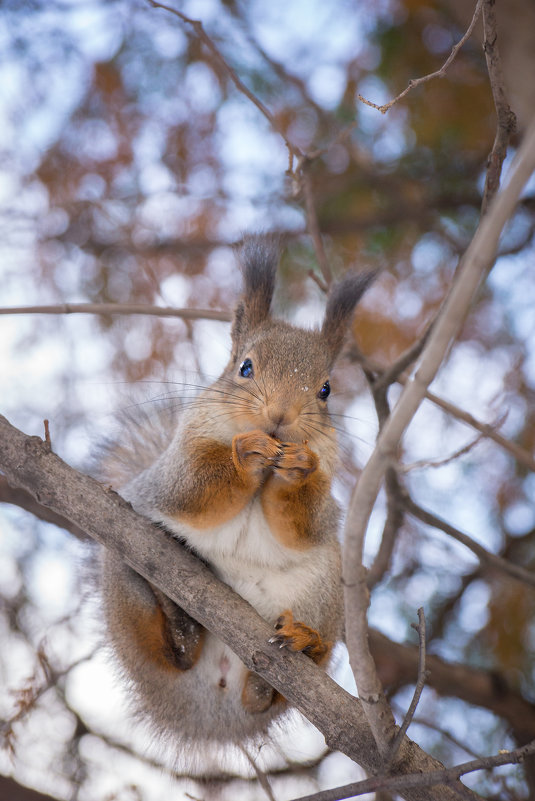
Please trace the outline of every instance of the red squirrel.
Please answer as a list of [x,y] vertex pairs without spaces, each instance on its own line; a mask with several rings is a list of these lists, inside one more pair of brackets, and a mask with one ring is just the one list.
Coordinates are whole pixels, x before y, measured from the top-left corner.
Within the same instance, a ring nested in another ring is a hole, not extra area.
[[[371,281],[371,274],[347,274],[329,293],[321,330],[304,330],[272,317],[270,311],[279,254],[277,244],[271,237],[255,236],[246,239],[240,254],[244,287],[232,321],[232,354],[221,376],[182,411],[172,430],[149,431],[148,425],[135,432],[126,430],[119,447],[111,450],[109,475],[120,493],[141,513],[184,542],[274,627],[274,643],[304,653],[326,669],[333,644],[342,637],[342,600],[340,554],[338,539],[339,510],[330,490],[337,459],[337,440],[327,407],[330,372],[342,346],[356,304]],[[247,670],[233,651],[112,553],[103,549],[101,557],[102,590],[107,628],[115,657],[132,690],[136,708],[156,731],[171,741],[239,743],[266,731],[271,721],[286,711],[287,704],[263,678]]]

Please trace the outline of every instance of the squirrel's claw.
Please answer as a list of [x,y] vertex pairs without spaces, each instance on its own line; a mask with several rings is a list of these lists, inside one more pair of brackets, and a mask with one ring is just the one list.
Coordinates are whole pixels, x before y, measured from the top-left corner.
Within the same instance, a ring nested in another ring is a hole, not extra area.
[[323,642],[319,633],[315,630],[300,621],[295,621],[291,611],[287,610],[278,618],[275,624],[275,628],[278,632],[269,639],[269,643],[273,644],[277,643],[281,649],[287,647],[294,651],[301,651],[318,663],[326,656],[330,649],[330,644]]
[[285,647],[289,644],[289,641],[282,635],[274,635],[274,636],[270,638],[268,642],[271,644],[277,643],[279,644],[279,648],[281,649]]

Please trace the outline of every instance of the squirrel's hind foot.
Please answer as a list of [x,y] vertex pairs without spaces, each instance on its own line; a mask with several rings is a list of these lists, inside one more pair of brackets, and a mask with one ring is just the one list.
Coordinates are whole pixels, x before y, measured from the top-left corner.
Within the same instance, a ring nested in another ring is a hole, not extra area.
[[252,672],[248,672],[242,692],[242,703],[245,710],[252,714],[258,714],[267,711],[271,706],[276,696],[276,692],[267,681],[260,676]]
[[271,643],[278,643],[280,648],[287,647],[294,651],[300,651],[311,658],[317,664],[321,663],[328,653],[331,647],[331,643],[324,643],[319,632],[313,629],[302,622],[294,620],[293,613],[289,610],[285,610],[278,619],[275,625],[277,632],[269,641]]
[[204,638],[205,629],[187,613],[168,598],[155,586],[151,585],[161,613],[163,652],[166,661],[179,670],[183,671],[191,669],[199,658]]

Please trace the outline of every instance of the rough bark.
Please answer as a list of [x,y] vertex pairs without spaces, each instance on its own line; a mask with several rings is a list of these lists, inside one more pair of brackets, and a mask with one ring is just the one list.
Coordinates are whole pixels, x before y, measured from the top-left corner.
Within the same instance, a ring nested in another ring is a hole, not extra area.
[[[0,415],[0,468],[11,485],[24,488],[41,504],[66,517],[98,542],[120,554],[125,561],[229,645],[248,667],[263,676],[312,722],[324,735],[329,746],[346,754],[374,775],[381,770],[381,763],[374,740],[358,700],[349,695],[302,654],[281,651],[268,643],[273,630],[243,599],[217,580],[203,564],[163,532],[138,515],[115,493],[106,489],[93,479],[72,469],[50,450],[49,446],[37,437],[25,436]],[[442,765],[406,737],[401,748],[397,772],[422,772],[441,769]],[[410,801],[452,801],[459,798],[478,798],[458,783],[459,793],[454,786],[405,790],[402,796]]]
[[41,793],[31,788],[21,785],[11,778],[0,776],[0,801],[57,801],[56,797]]

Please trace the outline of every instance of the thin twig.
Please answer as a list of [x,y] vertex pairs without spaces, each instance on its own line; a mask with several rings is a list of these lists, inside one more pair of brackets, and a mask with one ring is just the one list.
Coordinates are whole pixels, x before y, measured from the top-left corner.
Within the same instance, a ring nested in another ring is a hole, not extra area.
[[[433,460],[422,460],[408,464],[401,464],[397,466],[398,471],[402,473],[406,473],[417,469],[440,468],[458,459],[472,450],[484,438],[484,434],[480,433],[468,443],[449,455],[441,459]],[[504,421],[502,420],[500,424]]]
[[[10,748],[15,739],[14,726],[24,719],[35,707],[40,698],[50,689],[77,667],[90,661],[94,656],[94,651],[77,659],[63,669],[53,669],[42,646],[40,646],[37,655],[37,665],[31,677],[26,681],[25,685],[14,692],[15,700],[15,711],[11,718],[2,721],[0,733]],[[39,680],[39,673],[43,673],[43,680]]]
[[[389,568],[392,555],[399,531],[403,525],[405,513],[402,492],[396,468],[392,465],[385,470],[385,488],[387,499],[387,514],[378,551],[367,576],[367,585],[369,592],[380,581]],[[383,376],[378,376],[363,367],[365,375],[368,381],[374,402],[379,424],[379,430],[381,430],[390,413],[390,407],[387,394],[389,383],[381,380]],[[399,359],[396,364],[401,364]]]
[[[285,85],[289,84],[295,86],[298,90],[306,104],[313,108],[319,119],[326,125],[330,122],[330,116],[321,105],[318,104],[310,94],[306,80],[293,73],[288,72],[285,66],[270,55],[266,51],[260,44],[249,29],[244,29],[243,33],[246,37],[249,43],[254,47],[261,57],[271,68],[275,74]],[[243,21],[240,17],[234,4],[228,4],[226,9],[234,18],[239,24],[243,25]]]
[[355,120],[339,130],[339,131],[332,141],[331,141],[325,146],[312,151],[307,151],[307,157],[310,161],[314,160],[327,153],[335,146],[343,143],[349,138],[354,129],[358,127],[359,123],[359,120]]
[[322,292],[326,294],[328,291],[328,287],[325,283],[313,270],[309,270],[308,275],[317,285]]
[[[456,590],[451,594],[446,597],[439,607],[433,610],[433,617],[431,621],[431,638],[438,641],[444,637],[444,631],[451,618],[450,616],[461,600],[466,590],[473,582],[482,577],[484,569],[480,561],[473,570],[460,576]],[[502,559],[505,554],[502,552]]]
[[272,127],[283,139],[290,154],[294,157],[299,158],[303,156],[299,148],[289,140],[285,133],[269,110],[259,98],[254,95],[242,81],[234,70],[230,67],[214,42],[206,33],[201,21],[190,18],[178,10],[155,0],[146,0],[152,7],[163,9],[171,13],[193,28],[197,37],[203,42],[217,62],[239,91],[247,97],[259,110],[268,121]]
[[246,748],[242,745],[240,749],[245,756],[255,773],[258,781],[261,787],[270,801],[276,801],[266,774],[258,766],[255,761]]
[[497,127],[493,147],[489,157],[482,203],[482,214],[486,213],[489,204],[499,187],[502,167],[507,151],[510,138],[516,129],[516,116],[509,106],[505,93],[501,62],[498,46],[498,39],[497,24],[495,12],[495,0],[483,0],[484,49],[492,94],[497,116]]
[[483,423],[468,412],[427,390],[426,398],[450,414],[474,428],[482,432],[484,436],[494,441],[514,456],[518,462],[531,471],[535,471],[535,459],[530,453],[515,443],[507,439],[493,428],[492,424],[488,423]]
[[299,175],[305,203],[305,209],[308,232],[312,239],[316,256],[325,283],[328,287],[332,280],[332,274],[325,251],[322,238],[315,206],[314,198],[309,171],[309,164],[307,159],[300,159],[298,163],[297,174]]
[[[487,770],[504,765],[521,763],[529,756],[535,754],[535,740],[512,751],[502,751],[494,756],[471,760],[453,767],[427,773],[372,777],[358,782],[295,799],[295,801],[340,801],[349,798],[380,790],[389,790],[400,792],[409,787],[429,787],[437,785],[448,785],[454,780],[466,774],[480,770]],[[462,786],[456,790],[462,792]]]
[[375,385],[377,389],[382,389],[385,391],[395,382],[399,380],[399,376],[412,364],[418,359],[429,338],[434,322],[434,321],[429,324],[424,332],[417,341],[410,346],[397,358],[396,362],[375,379]]
[[416,504],[405,491],[404,501],[407,512],[428,525],[441,530],[467,547],[484,563],[488,566],[505,572],[520,581],[531,586],[535,586],[535,574],[526,569],[490,552],[470,537],[440,518]]
[[412,700],[408,710],[392,744],[391,752],[387,763],[384,770],[388,773],[395,762],[402,741],[413,718],[428,676],[428,672],[426,669],[426,625],[423,607],[420,607],[417,612],[419,620],[418,625],[410,624],[417,630],[419,637],[419,656],[417,682],[415,688]]
[[196,309],[153,306],[146,304],[85,303],[65,303],[63,304],[27,306],[17,307],[6,307],[0,308],[0,315],[23,314],[43,314],[62,315],[83,313],[84,314],[96,314],[145,315],[165,317],[176,317],[184,319],[204,319],[228,322],[233,318],[230,312],[207,309]]
[[453,48],[447,59],[440,69],[434,72],[416,79],[411,79],[405,89],[394,99],[383,105],[378,105],[358,94],[358,99],[366,105],[376,109],[384,114],[395,104],[409,93],[414,88],[437,77],[444,77],[448,68],[456,56],[458,52],[471,35],[481,11],[483,0],[477,0],[477,2],[471,22],[465,34]]
[[[452,416],[480,432],[486,437],[492,440],[510,453],[521,464],[529,470],[535,472],[535,458],[526,450],[497,432],[492,424],[482,422],[465,410],[426,389],[425,398]],[[378,381],[385,370],[373,361],[366,358],[353,347],[349,352],[349,356],[362,365],[363,369],[375,374]],[[409,375],[401,374],[396,379],[401,385],[405,386],[409,380]]]
[[50,433],[49,419],[45,419],[43,420],[44,430],[44,436],[45,434],[44,440],[50,449],[52,449]]
[[[447,730],[437,724],[437,721],[433,721],[420,715],[413,715],[412,722],[430,729],[438,734],[453,745],[475,759],[483,758],[481,753],[477,752],[471,748],[465,743],[453,735]],[[402,711],[401,707],[395,704],[393,704],[394,709],[401,715]]]
[[[433,639],[440,639],[443,635],[444,628],[447,622],[448,617],[462,597],[468,586],[474,581],[480,578],[484,572],[483,560],[472,571],[463,575],[457,588],[453,593],[445,598],[442,604],[435,608],[431,626]],[[525,560],[526,549],[531,547],[534,539],[535,529],[534,529],[521,536],[514,536],[505,532],[505,539],[498,555],[503,559],[516,564]]]

